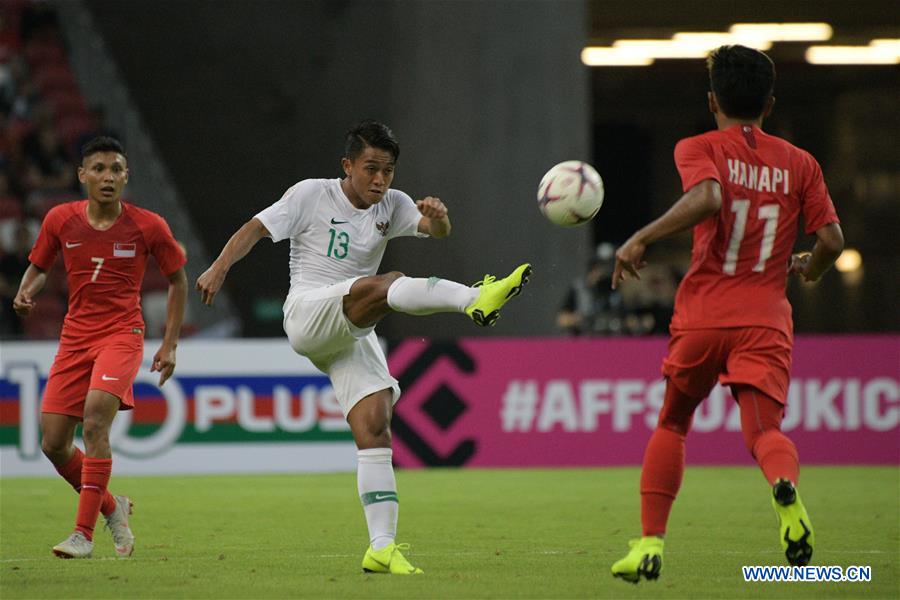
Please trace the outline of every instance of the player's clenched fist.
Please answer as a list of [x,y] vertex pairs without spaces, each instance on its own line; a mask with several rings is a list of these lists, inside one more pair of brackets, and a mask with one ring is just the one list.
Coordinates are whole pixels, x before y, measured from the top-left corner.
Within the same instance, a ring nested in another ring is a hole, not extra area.
[[21,291],[15,296],[13,303],[13,308],[16,313],[21,316],[27,316],[34,307],[35,303],[30,296]]
[[809,275],[809,267],[812,254],[809,252],[800,252],[792,255],[790,260],[788,274],[796,274],[808,282],[816,281]]
[[440,219],[446,217],[448,214],[448,210],[442,201],[438,198],[429,196],[421,200],[416,201],[416,205],[421,214],[425,217],[436,219]]
[[215,296],[221,288],[226,276],[226,272],[212,264],[197,280],[195,287],[200,293],[202,303],[208,306],[212,306]]

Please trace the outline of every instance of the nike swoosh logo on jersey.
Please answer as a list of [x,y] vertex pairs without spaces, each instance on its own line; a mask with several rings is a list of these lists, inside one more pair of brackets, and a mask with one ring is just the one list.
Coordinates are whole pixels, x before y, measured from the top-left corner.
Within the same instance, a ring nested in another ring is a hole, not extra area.
[[101,377],[102,380],[105,381],[110,381],[119,380],[119,378],[111,377],[110,377],[105,374],[104,373]]
[[82,242],[66,242],[65,245],[67,249],[74,248],[79,246],[82,245]]
[[397,495],[393,494],[387,494],[383,495],[379,494],[376,494],[374,498],[376,501],[386,499],[395,499]]
[[345,224],[349,222],[347,221],[339,221],[332,218],[331,220],[331,224],[336,224],[334,225],[341,224]]

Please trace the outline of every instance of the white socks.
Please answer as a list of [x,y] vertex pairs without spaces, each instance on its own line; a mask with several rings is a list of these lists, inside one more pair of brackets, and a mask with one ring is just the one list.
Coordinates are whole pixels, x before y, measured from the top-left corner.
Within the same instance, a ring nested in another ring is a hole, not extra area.
[[395,311],[416,315],[425,315],[442,312],[465,312],[466,307],[472,304],[479,295],[479,289],[466,286],[455,282],[434,277],[426,278],[413,278],[404,276],[399,278],[391,284],[387,294],[387,303]]
[[[358,491],[364,510],[368,527],[371,547],[376,551],[393,543],[396,533],[399,507],[392,461],[392,451],[389,447],[358,450]],[[426,278],[414,278],[403,276],[392,283],[387,292],[387,303],[395,311],[416,315],[425,315],[442,312],[462,312],[478,298],[480,290],[454,282],[434,277]]]
[[368,528],[371,547],[376,551],[393,543],[396,533],[399,507],[392,461],[392,450],[388,448],[374,448],[372,449],[358,450],[358,490],[363,506]]

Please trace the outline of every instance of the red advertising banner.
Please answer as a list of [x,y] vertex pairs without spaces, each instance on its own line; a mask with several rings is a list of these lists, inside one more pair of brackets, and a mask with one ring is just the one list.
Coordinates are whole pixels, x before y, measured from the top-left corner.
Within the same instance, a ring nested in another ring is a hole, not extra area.
[[[390,368],[404,391],[394,415],[394,457],[398,465],[409,467],[441,465],[486,467],[622,465],[640,465],[645,444],[655,426],[665,391],[659,368],[667,349],[667,339],[550,339],[530,338],[522,339],[464,339],[450,343],[432,343],[421,339],[404,342],[390,354]],[[900,336],[809,336],[796,339],[791,383],[783,428],[797,445],[803,464],[900,464]],[[738,409],[728,390],[718,385],[697,411],[687,442],[688,464],[753,464],[741,439]]]

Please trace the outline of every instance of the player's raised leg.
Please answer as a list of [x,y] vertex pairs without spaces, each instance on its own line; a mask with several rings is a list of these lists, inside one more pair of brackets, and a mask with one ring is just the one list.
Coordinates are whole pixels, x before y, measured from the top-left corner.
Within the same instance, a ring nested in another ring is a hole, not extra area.
[[406,277],[403,273],[393,271],[380,275],[360,278],[353,283],[348,294],[343,299],[344,313],[353,324],[362,328],[374,326],[381,318],[394,311],[420,316],[443,312],[464,312],[466,307],[478,296],[478,290],[455,282],[435,277],[427,278]]
[[735,386],[735,391],[741,410],[742,431],[746,446],[759,465],[772,489],[772,503],[779,520],[779,541],[789,563],[796,566],[804,566],[810,562],[815,543],[815,536],[809,516],[796,488],[799,478],[799,459],[795,445],[780,429],[784,408],[781,403],[756,388],[749,386]]
[[383,389],[362,399],[350,410],[347,419],[358,448],[358,490],[367,522],[370,544],[363,558],[362,567],[366,572],[398,574],[422,574],[422,570],[412,566],[400,551],[409,545],[395,543],[399,510],[399,500],[392,462],[390,425],[393,403],[393,390]]
[[420,278],[408,277],[398,272],[392,272],[377,276],[361,278],[354,283],[348,295],[344,297],[344,313],[353,324],[361,328],[373,326],[391,311],[395,311],[419,316],[444,312],[466,313],[479,326],[492,326],[499,317],[501,308],[513,297],[519,294],[529,279],[532,269],[529,263],[518,266],[509,276],[498,280],[493,276],[487,275],[472,287],[438,277]]

